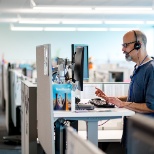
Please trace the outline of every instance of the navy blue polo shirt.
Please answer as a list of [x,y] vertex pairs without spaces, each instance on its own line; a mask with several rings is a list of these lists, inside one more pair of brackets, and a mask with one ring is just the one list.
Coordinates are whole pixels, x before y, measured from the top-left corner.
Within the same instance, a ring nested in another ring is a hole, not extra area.
[[[131,77],[131,80],[129,88],[127,101],[129,102],[142,103],[146,103],[147,107],[152,110],[154,110],[154,60],[152,60],[140,66],[136,69]],[[127,119],[128,118],[124,117],[124,123],[123,132],[122,141],[122,145],[126,147],[127,141],[126,142],[127,134]],[[144,115],[152,117],[154,117],[154,113],[144,113]]]
[[[129,102],[142,103],[146,103],[146,104],[149,109],[154,110],[154,60],[152,60],[140,66],[136,69],[131,77],[131,82],[129,88],[128,97],[127,101]],[[154,116],[154,113],[148,113],[148,115]]]

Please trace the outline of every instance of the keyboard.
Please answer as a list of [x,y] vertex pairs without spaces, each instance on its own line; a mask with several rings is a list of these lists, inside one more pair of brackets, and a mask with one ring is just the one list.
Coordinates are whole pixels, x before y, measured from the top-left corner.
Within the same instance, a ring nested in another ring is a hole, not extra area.
[[115,105],[107,103],[106,101],[98,98],[94,99],[92,99],[88,102],[90,103],[96,107],[99,108],[114,108],[115,106]]
[[93,110],[94,109],[94,105],[93,105],[89,103],[90,104],[76,104],[75,107],[76,110]]

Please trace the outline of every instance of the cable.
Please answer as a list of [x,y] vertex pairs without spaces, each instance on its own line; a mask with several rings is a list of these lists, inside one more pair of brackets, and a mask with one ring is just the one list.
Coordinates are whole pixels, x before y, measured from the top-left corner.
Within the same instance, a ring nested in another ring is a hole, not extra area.
[[102,126],[103,125],[111,119],[109,119],[107,120],[103,123],[98,125],[98,126]]

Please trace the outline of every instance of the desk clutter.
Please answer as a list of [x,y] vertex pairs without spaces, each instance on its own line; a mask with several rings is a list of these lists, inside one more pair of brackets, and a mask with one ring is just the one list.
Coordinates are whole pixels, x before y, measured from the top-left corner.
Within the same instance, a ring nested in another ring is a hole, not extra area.
[[94,105],[95,107],[100,108],[113,108],[116,106],[114,105],[109,103],[104,100],[103,100],[99,98],[94,98],[96,99],[92,99],[88,102]]
[[107,103],[106,101],[99,98],[89,99],[91,100],[86,100],[86,102],[83,101],[78,98],[76,98],[75,104],[76,102],[75,107],[75,109],[78,110],[94,110],[96,108],[114,108],[115,106],[115,105]]

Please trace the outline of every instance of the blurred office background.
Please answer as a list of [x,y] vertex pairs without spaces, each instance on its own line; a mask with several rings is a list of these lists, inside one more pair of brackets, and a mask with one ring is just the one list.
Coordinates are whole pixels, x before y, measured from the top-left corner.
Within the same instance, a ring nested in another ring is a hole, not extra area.
[[88,45],[89,53],[89,62],[93,63],[89,71],[89,81],[97,81],[101,82],[120,81],[129,82],[131,73],[133,69],[134,63],[130,62],[126,62],[125,57],[122,51],[123,35],[130,30],[142,30],[146,35],[148,40],[147,45],[147,51],[150,56],[154,56],[154,31],[153,24],[154,26],[153,0],[144,0],[133,2],[130,0],[125,1],[121,0],[112,0],[108,1],[104,0],[89,1],[85,0],[85,1],[76,0],[74,1],[66,0],[65,3],[61,0],[60,1],[48,0],[24,0],[20,1],[16,0],[11,1],[1,0],[0,3],[0,54],[2,61],[14,63],[25,63],[34,64],[36,60],[36,46],[43,44],[51,44],[51,56],[53,60],[56,57],[71,59],[71,44],[84,44]]

